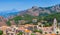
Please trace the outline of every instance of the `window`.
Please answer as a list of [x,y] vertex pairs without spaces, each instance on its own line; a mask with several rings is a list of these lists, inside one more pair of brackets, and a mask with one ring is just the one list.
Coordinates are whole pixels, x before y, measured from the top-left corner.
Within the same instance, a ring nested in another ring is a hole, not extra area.
[[51,34],[53,32],[48,32]]

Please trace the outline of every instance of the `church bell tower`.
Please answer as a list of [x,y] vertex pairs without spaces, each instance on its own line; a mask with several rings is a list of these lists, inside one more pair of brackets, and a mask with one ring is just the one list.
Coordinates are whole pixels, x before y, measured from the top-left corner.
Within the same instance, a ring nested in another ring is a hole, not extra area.
[[54,33],[56,33],[57,27],[57,21],[55,17],[54,19],[53,23],[53,27]]

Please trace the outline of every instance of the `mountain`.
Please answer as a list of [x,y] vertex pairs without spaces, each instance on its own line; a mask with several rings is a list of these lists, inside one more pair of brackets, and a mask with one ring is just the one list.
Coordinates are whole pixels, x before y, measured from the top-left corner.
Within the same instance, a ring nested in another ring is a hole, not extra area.
[[[23,11],[18,11],[16,9],[13,9],[14,10],[2,11],[2,12],[0,12],[0,16],[3,16],[3,17],[0,17],[1,20],[0,20],[0,26],[3,26],[3,25],[12,25],[16,23],[18,24],[19,21],[22,20],[22,23],[23,21],[26,21],[26,23],[32,23],[32,19],[37,19],[38,21],[42,20],[42,17],[41,16],[43,16],[44,18],[43,20],[45,20],[48,21],[48,23],[52,23],[52,22],[54,18],[57,18],[58,22],[60,22],[60,5],[51,6],[51,7],[37,7],[37,6],[33,6],[32,8],[26,10],[23,10]],[[3,17],[9,17],[9,19],[3,18]],[[12,17],[9,17],[9,16],[16,16],[12,18]],[[45,15],[48,15],[48,16],[45,16]],[[17,15],[19,15],[18,17]],[[20,16],[20,15],[22,15]],[[11,19],[10,19],[11,18]]]
[[38,15],[42,16],[43,14],[43,16],[54,13],[60,12],[60,4],[58,5],[57,5],[49,7],[40,7],[34,6],[31,8],[26,10],[20,11],[19,11],[15,9],[10,10],[6,11],[2,11],[0,12],[0,16],[7,17],[12,16],[21,15],[28,14],[34,16],[40,16]]
[[7,17],[12,16],[16,15],[15,16],[20,12],[18,10],[14,9],[6,11],[1,11],[0,14],[0,16]]
[[49,7],[40,7],[34,6],[31,8],[20,12],[20,14],[28,14],[34,16],[44,15],[47,14],[45,15],[50,14],[60,12],[60,4],[58,5],[57,5]]

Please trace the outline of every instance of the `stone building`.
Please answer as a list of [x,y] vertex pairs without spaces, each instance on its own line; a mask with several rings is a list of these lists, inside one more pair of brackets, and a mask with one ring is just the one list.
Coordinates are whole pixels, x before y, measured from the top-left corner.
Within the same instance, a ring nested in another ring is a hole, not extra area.
[[58,31],[60,34],[60,30],[57,26],[57,22],[56,18],[54,18],[53,25],[49,27],[43,27],[43,24],[39,22],[37,26],[38,31],[39,30],[42,30],[43,32],[43,34],[54,34],[52,33],[57,34]]
[[18,28],[14,26],[10,26],[12,27],[8,27],[6,30],[6,35],[16,35],[18,33],[16,31]]
[[57,33],[57,31],[59,35],[60,34],[60,30],[58,26],[58,22],[57,21],[55,17],[53,24],[53,27],[54,33],[58,34]]

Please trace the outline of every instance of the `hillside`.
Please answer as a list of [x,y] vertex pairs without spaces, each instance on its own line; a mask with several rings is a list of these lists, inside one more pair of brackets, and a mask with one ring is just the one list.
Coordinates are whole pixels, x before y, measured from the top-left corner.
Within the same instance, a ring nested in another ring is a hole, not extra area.
[[[41,20],[46,21],[48,22],[43,22],[44,26],[47,26],[45,25],[50,26],[53,24],[53,19],[56,18],[59,24],[60,20],[60,13],[53,13],[55,14],[50,14],[46,16],[33,16],[26,14],[22,16],[17,16],[13,18],[8,21],[7,25],[13,25],[9,22],[12,21],[16,22],[14,24],[18,25],[21,24],[19,25],[24,24],[32,24],[37,25],[37,23],[43,21]],[[37,22],[33,22],[33,19],[37,20],[35,21]]]
[[7,17],[11,16],[20,15],[28,14],[33,16],[37,16],[41,15],[39,16],[44,15],[45,16],[46,15],[54,13],[60,12],[60,4],[58,5],[57,5],[49,7],[42,7],[34,6],[31,8],[25,9],[27,10],[19,11],[15,9],[5,11],[1,11],[0,14],[0,16]]
[[[5,12],[4,16],[10,16],[8,20],[6,19],[5,24],[7,24],[9,27],[10,25],[19,25],[19,24],[31,24],[31,23],[36,24],[42,20],[47,21],[48,24],[48,26],[52,25],[53,21],[54,18],[57,18],[58,22],[60,22],[60,5],[52,6],[51,7],[36,7],[36,6],[33,6],[32,8],[23,11],[18,11],[18,12],[11,12],[6,14]],[[38,20],[34,23],[33,20]],[[13,18],[11,18],[14,15],[14,17]],[[2,23],[3,25],[4,23]],[[2,14],[1,15],[2,15]],[[2,20],[2,19],[1,19]],[[2,21],[3,22],[3,21]],[[0,24],[1,24],[1,23]],[[2,25],[1,26],[2,26]]]
[[20,14],[24,15],[22,14],[28,14],[34,16],[39,16],[41,14],[45,14],[43,15],[48,14],[50,14],[60,12],[60,5],[54,5],[56,6],[46,7],[40,7],[34,6],[31,8],[20,12]]

